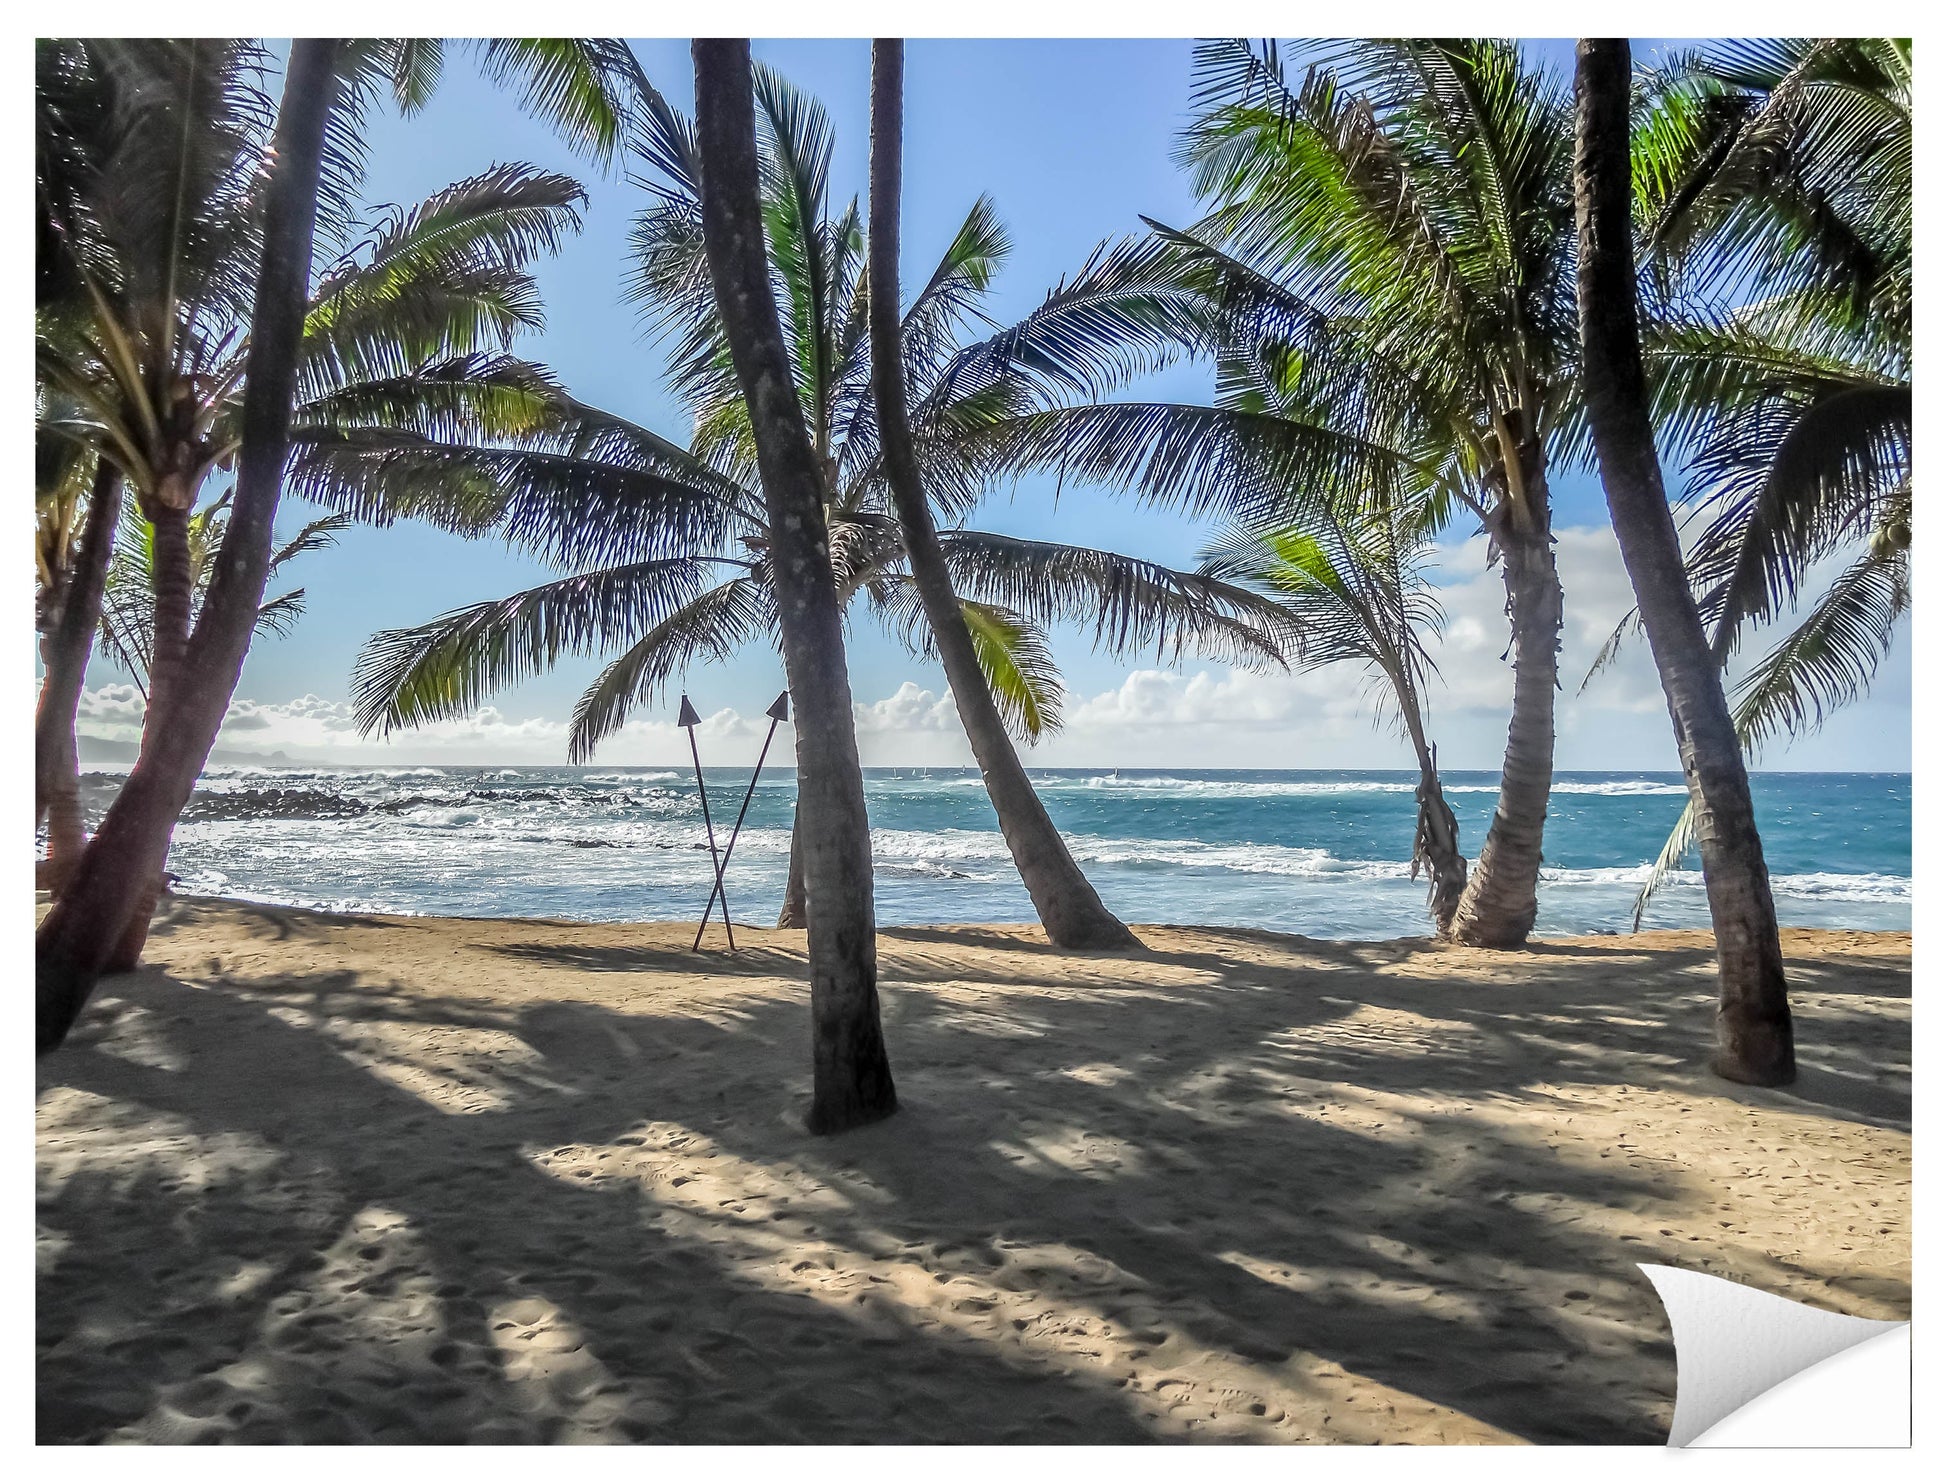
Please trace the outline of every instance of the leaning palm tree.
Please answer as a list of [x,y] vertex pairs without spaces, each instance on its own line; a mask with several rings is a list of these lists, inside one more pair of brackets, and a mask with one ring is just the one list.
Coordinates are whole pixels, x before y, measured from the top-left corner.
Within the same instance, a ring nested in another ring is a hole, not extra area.
[[[600,562],[508,598],[447,613],[423,626],[375,635],[352,682],[361,725],[378,732],[469,713],[490,691],[540,672],[566,654],[617,651],[574,708],[569,759],[579,763],[687,666],[777,636],[775,567],[748,406],[737,379],[702,253],[698,155],[691,126],[651,92],[638,154],[663,173],[652,206],[637,220],[634,292],[654,327],[671,339],[675,383],[692,405],[696,434],[690,451],[585,406],[571,411],[589,456],[656,447],[669,482],[663,509],[642,507],[639,524],[586,525],[584,547]],[[754,72],[767,249],[796,392],[824,483],[824,518],[841,607],[862,603],[917,653],[932,650],[932,635],[885,479],[867,343],[868,295],[857,206],[829,207],[830,124],[821,106],[760,65]],[[1155,353],[1172,308],[1140,292],[1151,264],[1140,254],[1107,254],[1017,325],[962,345],[968,327],[993,329],[979,307],[1010,245],[988,199],[977,201],[899,322],[917,460],[927,494],[950,517],[965,518],[984,488],[988,470],[966,446],[982,430],[1021,408],[1035,381],[1062,377],[1085,360]],[[1044,633],[1052,623],[1081,622],[1109,652],[1197,650],[1239,662],[1276,663],[1273,607],[1213,579],[1085,547],[1007,537],[960,527],[937,532],[942,555],[991,697],[1015,735],[1031,741],[1059,724],[1060,690]],[[396,481],[369,459],[370,511],[447,517],[439,490],[421,481]],[[795,847],[780,926],[804,926],[803,876]],[[351,477],[322,447],[299,456],[300,486],[314,460],[342,481]],[[481,523],[554,561],[560,544]],[[1097,302],[1111,290],[1121,306],[1104,314]],[[700,506],[715,514],[678,531]]]
[[1443,614],[1422,569],[1432,547],[1415,515],[1398,504],[1336,512],[1323,506],[1278,526],[1234,527],[1222,533],[1206,552],[1202,571],[1264,591],[1282,606],[1290,622],[1288,652],[1301,670],[1346,663],[1368,666],[1413,750],[1420,774],[1411,874],[1428,873],[1428,908],[1440,937],[1447,936],[1467,882],[1467,861],[1459,849],[1457,821],[1444,796],[1423,706],[1427,681],[1436,671],[1425,644],[1439,630]]
[[85,844],[75,720],[103,604],[106,573],[122,506],[120,469],[67,440],[39,439],[37,463],[36,616],[44,678],[36,707],[35,744],[36,828],[46,819],[48,840],[45,874],[48,886],[59,888]]
[[1107,909],[1075,863],[1022,766],[982,671],[975,639],[953,585],[925,489],[908,412],[898,267],[902,183],[904,54],[902,41],[881,39],[872,43],[871,202],[868,289],[873,401],[888,484],[910,573],[962,722],[1012,856],[1052,944],[1069,950],[1140,946],[1128,928]]
[[[1121,402],[1044,409],[1013,420],[994,435],[1003,460],[1099,479],[1194,513],[1272,525],[1310,502],[1416,500],[1432,529],[1463,512],[1479,519],[1506,584],[1514,670],[1514,702],[1495,817],[1451,925],[1456,941],[1505,948],[1523,943],[1532,926],[1552,766],[1561,594],[1552,547],[1548,467],[1563,450],[1576,400],[1569,102],[1555,77],[1526,67],[1514,42],[1403,40],[1307,44],[1308,73],[1292,83],[1277,45],[1222,40],[1197,49],[1198,117],[1182,149],[1212,213],[1184,232],[1151,223],[1154,245],[1173,265],[1175,287],[1207,304],[1202,348],[1227,359],[1215,406]],[[1265,367],[1309,381],[1301,416],[1254,400]]]
[[1714,1070],[1733,1081],[1782,1085],[1795,1079],[1792,1025],[1776,914],[1742,751],[1721,680],[1686,573],[1676,525],[1665,493],[1642,360],[1631,200],[1630,53],[1626,39],[1582,39],[1577,46],[1575,175],[1579,244],[1577,276],[1587,414],[1613,524],[1668,703],[1699,841],[1720,971]]
[[237,516],[194,643],[184,658],[203,682],[173,698],[168,733],[145,726],[144,746],[127,784],[78,864],[75,882],[38,927],[36,943],[36,1049],[42,1054],[61,1045],[127,929],[145,887],[163,868],[173,826],[207,757],[235,686],[262,599],[271,534],[285,459],[329,120],[337,87],[337,44],[329,40],[294,41],[274,133],[276,160],[265,202],[261,259],[249,322],[252,335],[238,481]]
[[[1634,140],[1637,221],[1652,292],[1643,354],[1659,428],[1686,459],[1692,536],[1685,561],[1717,665],[1726,667],[1755,629],[1791,618],[1791,626],[1732,685],[1732,717],[1746,751],[1812,731],[1832,712],[1867,692],[1908,608],[1911,516],[1911,76],[1909,43],[1891,38],[1729,42],[1682,55],[1641,79]],[[1636,900],[1636,925],[1651,895],[1696,844],[1693,816],[1684,811]],[[1807,590],[1812,570],[1837,560],[1846,564],[1822,591]],[[1640,620],[1631,613],[1596,662],[1604,665]]]
[[[540,323],[538,300],[528,262],[577,226],[581,188],[569,178],[520,166],[503,166],[439,192],[412,210],[385,213],[322,274],[310,298],[298,353],[299,388],[291,439],[300,452],[318,443],[392,442],[403,430],[427,430],[457,447],[532,433],[546,422],[549,388],[542,373],[505,353],[513,334]],[[78,355],[50,342],[42,346],[42,374],[80,403],[80,414],[44,426],[100,451],[127,479],[140,529],[124,544],[123,575],[103,616],[109,642],[134,613],[126,577],[138,569],[150,589],[141,609],[139,653],[121,645],[140,668],[151,725],[164,724],[198,606],[199,573],[207,573],[229,524],[223,506],[203,503],[206,486],[241,446],[246,339],[218,304],[187,294],[174,304],[118,291],[108,274],[118,267],[121,284],[141,281],[129,263],[143,244],[120,237],[121,253],[97,258],[105,308]],[[231,244],[251,228],[217,218],[216,238]],[[186,284],[200,264],[191,250],[176,281]],[[173,355],[175,372],[156,375],[155,358]],[[181,321],[161,337],[145,333],[145,327]],[[133,963],[134,942],[116,960]]]

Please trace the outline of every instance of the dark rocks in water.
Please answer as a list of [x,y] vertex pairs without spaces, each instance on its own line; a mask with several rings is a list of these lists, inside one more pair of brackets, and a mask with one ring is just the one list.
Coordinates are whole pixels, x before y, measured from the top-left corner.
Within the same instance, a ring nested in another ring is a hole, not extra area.
[[568,841],[570,847],[583,849],[606,848],[620,848],[619,842],[600,839],[575,839]]
[[201,822],[299,817],[316,818],[336,818],[357,817],[368,812],[367,806],[358,800],[334,793],[302,788],[266,788],[194,794],[182,817],[185,822]]

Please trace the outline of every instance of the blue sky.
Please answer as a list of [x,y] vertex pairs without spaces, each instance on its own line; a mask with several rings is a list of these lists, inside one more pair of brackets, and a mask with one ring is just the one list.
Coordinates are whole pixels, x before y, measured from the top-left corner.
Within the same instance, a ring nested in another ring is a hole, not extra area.
[[[1196,205],[1169,152],[1190,98],[1190,42],[1188,41],[914,41],[908,44],[904,281],[920,281],[976,197],[991,192],[1016,244],[989,307],[1002,320],[1025,313],[1104,238],[1139,229],[1141,216],[1188,222]],[[484,716],[382,745],[357,740],[343,715],[350,667],[369,634],[529,586],[547,573],[499,547],[415,528],[354,531],[291,574],[307,588],[310,610],[292,637],[253,649],[222,745],[352,761],[562,761],[564,719],[601,661],[576,660],[497,698]],[[525,161],[577,174],[591,193],[583,233],[539,269],[550,325],[521,350],[551,366],[577,395],[686,442],[687,417],[662,387],[663,357],[621,295],[629,223],[645,196],[619,172],[602,179],[455,57],[433,105],[412,119],[384,118],[371,139],[370,201],[406,204],[497,161]],[[1096,656],[1081,633],[1057,633],[1054,647],[1069,684],[1068,730],[1033,755],[1045,765],[1398,767],[1407,754],[1389,733],[1375,728],[1356,676],[1245,676],[1192,660],[1173,670]],[[1564,645],[1560,761],[1564,768],[1674,768],[1667,716],[1644,654],[1635,654],[1576,696],[1586,662],[1628,602],[1598,486],[1571,474],[1554,488],[1570,623]],[[1496,766],[1509,693],[1499,579],[1486,573],[1479,540],[1456,528],[1441,571],[1450,621],[1438,654],[1448,685],[1431,699],[1443,760],[1456,767]],[[940,674],[879,633],[862,612],[850,630],[849,659],[867,763],[940,765],[965,759]],[[1030,479],[990,500],[976,523],[1011,533],[1087,542],[1182,566],[1194,565],[1203,529],[1095,491]],[[862,41],[757,42],[755,51],[827,106],[837,132],[834,196],[865,195],[868,44]],[[1909,660],[1903,639],[1873,699],[1766,766],[1903,770],[1910,762]],[[762,711],[783,684],[778,656],[754,646],[727,665],[696,671],[687,682],[725,763],[754,751]],[[605,762],[661,762],[677,757],[673,696],[603,750]],[[693,91],[686,41],[635,42],[648,76],[687,112]],[[117,671],[97,660],[83,730],[127,736],[132,713]],[[1177,400],[1207,394],[1208,372],[1189,365],[1152,377],[1142,394]],[[1565,77],[1572,65],[1571,41],[1529,43]],[[282,524],[293,529],[309,507],[292,501]]]

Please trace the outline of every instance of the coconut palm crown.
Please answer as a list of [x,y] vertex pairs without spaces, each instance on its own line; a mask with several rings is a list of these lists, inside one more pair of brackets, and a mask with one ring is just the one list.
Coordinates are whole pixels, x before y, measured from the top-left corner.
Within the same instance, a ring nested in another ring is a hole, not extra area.
[[[695,416],[691,448],[680,451],[621,419],[578,408],[590,452],[612,439],[654,440],[668,457],[669,506],[589,533],[575,554],[502,531],[573,573],[504,599],[452,612],[422,626],[375,635],[353,677],[361,725],[381,731],[467,713],[489,692],[544,670],[565,654],[618,650],[574,708],[569,759],[581,761],[686,667],[776,635],[767,522],[746,408],[717,316],[704,253],[693,127],[648,88],[634,150],[651,200],[635,221],[630,296],[669,347],[672,380]],[[870,385],[862,226],[856,201],[834,211],[828,186],[834,133],[822,107],[761,66],[755,78],[768,256],[806,428],[823,470],[832,562],[845,605],[860,596],[893,633],[920,652],[930,644],[882,479]],[[980,306],[1010,245],[989,199],[976,201],[902,319],[916,431],[929,494],[951,518],[964,519],[986,487],[988,469],[964,447],[972,435],[1022,408],[1033,379],[1066,376],[1077,385],[1089,358],[1156,359],[1166,351],[1168,305],[1136,300],[1102,318],[1093,300],[1103,284],[1140,277],[1142,263],[1107,254],[1020,324],[964,345],[969,326],[997,331]],[[940,535],[995,700],[1017,733],[1032,739],[1058,723],[1060,691],[1044,628],[1061,620],[1085,621],[1105,648],[1176,653],[1186,646],[1242,662],[1277,663],[1273,608],[1251,593],[1210,578],[1096,550],[953,528]],[[713,513],[690,525],[680,518],[701,505]]]
[[1460,911],[1455,934],[1478,945],[1516,945],[1531,927],[1551,772],[1561,594],[1552,552],[1549,465],[1578,451],[1570,103],[1558,78],[1526,66],[1512,41],[1407,39],[1303,44],[1304,74],[1292,75],[1278,44],[1215,40],[1197,48],[1195,118],[1180,151],[1211,211],[1186,230],[1151,222],[1149,297],[1160,280],[1204,308],[1181,316],[1217,367],[1216,397],[1205,406],[1127,401],[1045,407],[1011,420],[992,435],[1002,461],[1102,480],[1187,513],[1273,527],[1309,507],[1406,504],[1428,532],[1466,514],[1481,522],[1507,583],[1516,687],[1498,810]]
[[[40,210],[36,353],[42,441],[69,443],[109,461],[125,478],[154,543],[158,655],[181,649],[192,614],[189,520],[213,475],[232,466],[239,444],[243,377],[274,110],[264,89],[271,59],[246,40],[42,42],[38,53],[37,188]],[[352,205],[363,171],[360,119],[387,85],[409,104],[430,85],[428,53],[411,42],[369,42],[346,47],[326,149],[319,254],[299,357],[293,469],[304,491],[356,510],[369,503],[370,458],[382,452],[397,484],[437,446],[440,470],[466,465],[470,520],[495,500],[534,523],[548,523],[547,503],[588,491],[541,451],[562,420],[556,389],[544,371],[509,354],[513,337],[543,322],[530,263],[578,230],[584,191],[573,178],[521,164],[498,165],[406,209],[361,216]],[[572,96],[566,112],[592,130],[584,97],[555,74],[585,52],[584,48],[489,50],[489,61],[507,70],[536,66]],[[551,95],[537,79],[528,100],[540,108]]]
[[[1687,461],[1687,571],[1718,662],[1726,666],[1757,627],[1789,624],[1731,685],[1732,716],[1747,751],[1816,729],[1831,712],[1866,694],[1909,606],[1912,476],[1911,42],[1893,37],[1729,41],[1682,54],[1639,76],[1634,143],[1637,222],[1652,313],[1643,349],[1659,427]],[[1685,810],[1635,903],[1637,926],[1650,895],[1695,843]],[[1631,613],[1597,661],[1598,670],[1639,625]],[[1838,568],[1818,591],[1812,571]]]

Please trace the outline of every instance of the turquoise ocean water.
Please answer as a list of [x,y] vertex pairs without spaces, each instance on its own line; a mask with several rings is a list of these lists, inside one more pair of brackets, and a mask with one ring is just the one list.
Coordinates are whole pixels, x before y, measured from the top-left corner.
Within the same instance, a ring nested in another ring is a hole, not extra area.
[[[179,828],[171,863],[183,890],[328,909],[617,921],[695,917],[709,889],[711,868],[692,774],[669,768],[337,768],[211,768]],[[1128,921],[1255,926],[1322,937],[1369,939],[1425,933],[1424,886],[1406,875],[1414,822],[1413,777],[1393,772],[1032,770],[1052,815],[1107,903]],[[1767,773],[1753,779],[1780,918],[1789,925],[1907,929],[1911,924],[1910,775]],[[867,770],[880,923],[1032,921],[978,777],[970,770]],[[1684,803],[1676,774],[1559,774],[1549,817],[1537,931],[1558,934],[1627,929],[1636,888]],[[769,924],[783,895],[794,779],[785,769],[764,774],[726,877],[736,920]],[[1446,782],[1469,858],[1477,853],[1495,802],[1495,774],[1452,772]],[[1707,925],[1700,877],[1688,870],[1652,902],[1645,926]],[[708,769],[711,809],[722,839],[743,798],[747,771]],[[105,805],[118,778],[91,773],[85,788],[95,810]]]

